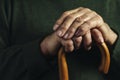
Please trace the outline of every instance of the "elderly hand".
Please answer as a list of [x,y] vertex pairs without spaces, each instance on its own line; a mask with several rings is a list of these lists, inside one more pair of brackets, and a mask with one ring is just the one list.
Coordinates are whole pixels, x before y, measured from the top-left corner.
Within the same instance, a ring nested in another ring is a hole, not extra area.
[[[83,41],[84,47],[88,49],[90,49],[92,41],[91,32],[91,30],[95,28],[96,29],[97,29],[101,32],[103,37],[105,41],[106,42],[110,45],[112,46],[115,42],[117,38],[117,34],[114,32],[112,30],[104,21],[102,17],[94,11],[87,8],[79,7],[81,8],[79,8],[72,10],[64,12],[61,17],[57,20],[53,28],[56,32],[58,36],[65,39],[69,39],[74,38],[75,42],[73,43],[77,44],[81,44],[82,40]],[[95,37],[98,38],[102,41],[102,37],[100,35],[99,37]],[[80,40],[78,38],[79,36]]]
[[[43,39],[43,40],[40,44],[41,51],[43,52],[43,55],[51,57],[49,56],[52,56],[57,55],[58,51],[59,51],[60,47],[64,47],[64,50],[67,52],[72,52],[74,49],[74,43],[72,39],[66,39],[68,40],[58,37],[55,32],[53,33],[52,34],[45,37],[45,39]],[[78,42],[82,42],[80,41],[81,39],[81,37],[78,37],[77,39],[76,37],[76,41],[78,39]],[[81,44],[77,44],[78,46]]]

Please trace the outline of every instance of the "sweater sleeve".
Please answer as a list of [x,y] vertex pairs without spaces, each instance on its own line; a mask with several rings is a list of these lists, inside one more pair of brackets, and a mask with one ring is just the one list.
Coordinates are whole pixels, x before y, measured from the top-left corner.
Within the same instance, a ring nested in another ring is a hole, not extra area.
[[0,80],[16,80],[20,79],[21,80],[25,79],[26,80],[31,80],[29,79],[28,78],[29,73],[30,75],[37,76],[37,75],[41,76],[48,71],[49,71],[50,66],[48,62],[44,56],[43,56],[41,51],[40,48],[40,42],[43,41],[39,39],[22,45],[12,45],[10,42],[10,36],[11,32],[10,31],[9,20],[8,20],[9,18],[6,13],[7,11],[9,14],[9,9],[8,11],[3,8],[5,8],[2,1],[4,0],[1,0],[0,3]]
[[18,78],[22,75],[21,79],[22,77],[26,77],[28,76],[24,76],[28,73],[33,76],[35,76],[39,75],[40,76],[44,74],[45,72],[49,71],[49,66],[50,66],[47,61],[42,54],[40,49],[39,46],[39,40],[35,41],[34,41],[27,44],[21,45],[17,45],[5,48],[5,49],[0,50],[0,75],[4,75],[0,77],[1,80],[6,80],[8,79],[13,80],[15,79],[13,78],[17,78],[15,80]]

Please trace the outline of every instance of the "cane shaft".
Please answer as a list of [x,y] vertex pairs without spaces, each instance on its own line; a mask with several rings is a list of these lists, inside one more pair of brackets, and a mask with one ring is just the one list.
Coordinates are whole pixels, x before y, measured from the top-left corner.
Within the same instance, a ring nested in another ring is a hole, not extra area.
[[[104,42],[100,44],[98,44],[98,48],[99,47],[101,54],[101,63],[99,67],[99,71],[105,73],[103,74],[107,74],[109,70],[110,64],[110,53],[108,48],[106,44]],[[65,53],[62,47],[59,51],[58,56],[58,60],[59,70],[60,80],[69,80],[68,68],[65,56]]]

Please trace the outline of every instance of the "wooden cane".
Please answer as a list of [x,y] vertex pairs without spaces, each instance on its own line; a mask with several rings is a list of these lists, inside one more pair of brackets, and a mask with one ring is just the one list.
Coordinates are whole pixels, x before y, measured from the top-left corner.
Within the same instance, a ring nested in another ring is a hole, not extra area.
[[[110,64],[110,53],[108,48],[106,44],[104,42],[99,44],[98,43],[99,50],[100,48],[101,56],[101,63],[99,67],[99,71],[105,73],[103,74],[107,74],[109,70]],[[60,48],[59,52],[58,53],[58,58],[59,72],[60,80],[69,80],[68,68],[65,56],[65,52],[64,52],[63,48]]]

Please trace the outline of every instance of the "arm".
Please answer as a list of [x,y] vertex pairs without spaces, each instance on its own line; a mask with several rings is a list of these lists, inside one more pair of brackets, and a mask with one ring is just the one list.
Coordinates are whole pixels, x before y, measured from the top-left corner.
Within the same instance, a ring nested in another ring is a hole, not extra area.
[[[12,45],[10,41],[11,38],[10,37],[11,32],[10,31],[9,21],[10,15],[9,15],[10,13],[9,12],[10,4],[7,3],[7,0],[5,4],[4,2],[5,0],[0,0],[0,80],[16,80],[21,78],[22,79],[26,79],[26,80],[30,78],[28,77],[38,77],[48,73],[49,72],[51,68],[50,68],[51,66],[43,54],[40,47],[40,43],[43,41],[39,39],[35,41],[32,41],[32,42],[21,45]],[[6,13],[7,12],[9,13]]]

